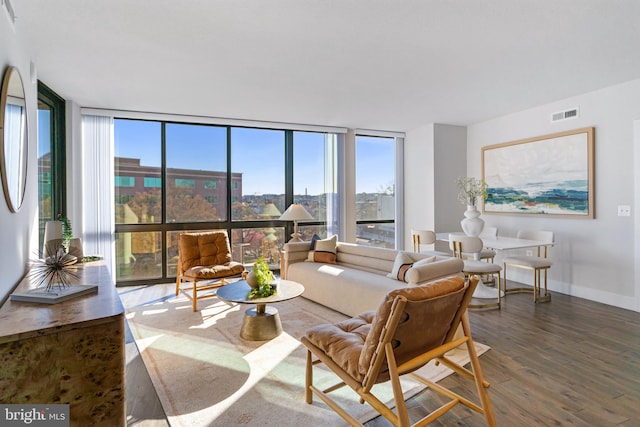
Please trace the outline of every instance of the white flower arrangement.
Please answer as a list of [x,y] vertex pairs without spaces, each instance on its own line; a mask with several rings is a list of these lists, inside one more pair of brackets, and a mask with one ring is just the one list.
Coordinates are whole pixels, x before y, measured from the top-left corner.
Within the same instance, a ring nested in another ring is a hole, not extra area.
[[472,177],[459,177],[455,180],[459,190],[458,198],[461,203],[470,206],[476,206],[477,200],[480,196],[484,200],[487,196],[487,189],[486,191],[487,184],[483,180]]

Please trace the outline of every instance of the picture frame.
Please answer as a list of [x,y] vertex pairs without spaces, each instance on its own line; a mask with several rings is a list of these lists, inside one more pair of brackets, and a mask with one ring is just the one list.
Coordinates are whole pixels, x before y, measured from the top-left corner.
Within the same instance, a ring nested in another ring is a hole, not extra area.
[[487,183],[487,196],[483,205],[483,213],[538,215],[558,217],[585,218],[595,219],[594,168],[594,126],[482,147],[482,179]]

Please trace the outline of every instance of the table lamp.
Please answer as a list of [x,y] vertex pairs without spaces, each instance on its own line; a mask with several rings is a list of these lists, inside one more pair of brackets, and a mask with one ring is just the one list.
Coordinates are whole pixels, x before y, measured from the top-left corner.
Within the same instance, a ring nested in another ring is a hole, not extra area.
[[[46,258],[56,252],[58,248],[62,243],[63,239],[63,222],[56,220],[52,220],[45,223],[45,230],[44,234],[43,243],[42,258]],[[48,244],[51,242],[55,242],[55,244]]]
[[300,204],[291,204],[284,213],[280,216],[279,220],[290,221],[294,221],[294,233],[291,235],[292,239],[288,242],[298,242],[302,241],[298,232],[298,221],[305,220],[310,220],[314,219],[310,213]]

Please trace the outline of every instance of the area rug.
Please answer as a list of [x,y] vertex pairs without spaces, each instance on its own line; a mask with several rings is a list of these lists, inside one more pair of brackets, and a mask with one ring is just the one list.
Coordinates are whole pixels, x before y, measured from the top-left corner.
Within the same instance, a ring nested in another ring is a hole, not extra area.
[[[279,310],[284,332],[271,341],[246,341],[239,336],[244,311],[249,307],[220,301],[216,298],[199,301],[199,312],[192,312],[190,301],[180,297],[167,297],[151,303],[144,303],[127,309],[127,319],[136,343],[156,389],[171,426],[339,426],[347,424],[322,402],[315,398],[312,406],[304,402],[304,389],[306,350],[298,340],[310,326],[323,323],[333,323],[345,319],[345,316],[301,297],[274,305]],[[350,413],[363,423],[379,415],[369,406],[359,403],[358,395],[346,387],[332,394]],[[421,368],[421,373],[435,381],[442,379],[452,372],[442,365],[431,364]],[[322,388],[334,384],[337,378],[327,370],[314,369],[314,383]],[[422,384],[407,378],[404,382],[405,397],[409,398],[425,388]],[[373,387],[384,402],[393,400],[391,388],[388,384],[379,384]],[[466,350],[454,350],[451,358],[463,364],[469,363]],[[479,354],[484,353],[489,347],[476,343]],[[138,301],[146,301],[142,296]]]

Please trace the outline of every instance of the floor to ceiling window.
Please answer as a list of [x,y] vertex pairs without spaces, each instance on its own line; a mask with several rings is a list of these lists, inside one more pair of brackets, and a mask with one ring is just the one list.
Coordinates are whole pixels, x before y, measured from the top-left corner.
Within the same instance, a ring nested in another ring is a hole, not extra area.
[[334,134],[200,124],[193,124],[123,119],[114,119],[116,250],[116,280],[119,284],[158,283],[175,277],[177,261],[177,235],[185,231],[225,230],[229,233],[234,260],[250,264],[261,256],[275,269],[279,268],[280,252],[292,231],[292,224],[278,220],[280,216],[293,201],[304,203],[315,219],[305,225],[306,232],[326,234],[327,226],[336,222],[335,191],[335,138]]
[[161,126],[160,122],[129,120],[117,120],[114,124],[114,200],[116,232],[115,238],[116,250],[116,281],[126,278],[133,279],[144,279],[159,278],[163,277],[162,260],[162,231],[160,227],[163,221],[162,194],[162,149]]
[[299,228],[303,240],[311,240],[314,234],[323,238],[333,234],[338,234],[338,212],[337,147],[337,138],[335,134],[304,132],[293,132],[293,203],[300,204],[311,214],[313,218],[322,223],[314,225],[306,225],[302,222]]
[[47,221],[58,219],[66,216],[66,201],[65,194],[66,185],[65,172],[66,168],[65,149],[65,102],[62,98],[41,82],[38,82],[37,139],[38,150],[37,154],[38,162],[38,197],[39,207],[38,211],[39,229],[39,248],[43,247],[44,228]]
[[167,188],[166,201],[167,223],[177,223],[222,221],[227,219],[226,175],[227,163],[227,141],[226,128],[222,127],[167,123],[166,128],[166,178]]
[[391,248],[395,248],[395,199],[396,195],[395,170],[395,139],[387,137],[377,137],[361,135],[356,135],[356,243],[364,245]]

